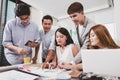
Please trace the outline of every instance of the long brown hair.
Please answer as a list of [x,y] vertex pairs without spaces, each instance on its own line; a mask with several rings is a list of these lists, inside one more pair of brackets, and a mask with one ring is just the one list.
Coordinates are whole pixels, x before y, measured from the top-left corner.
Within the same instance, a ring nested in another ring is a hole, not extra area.
[[[111,36],[109,32],[105,26],[100,24],[94,26],[90,29],[89,34],[89,39],[90,37],[90,33],[92,29],[98,38],[100,42],[103,46],[105,49],[105,47],[108,48],[112,49],[116,48],[120,48],[114,41]],[[92,46],[90,41],[89,48],[92,49],[90,48],[95,49],[100,48],[97,46]]]

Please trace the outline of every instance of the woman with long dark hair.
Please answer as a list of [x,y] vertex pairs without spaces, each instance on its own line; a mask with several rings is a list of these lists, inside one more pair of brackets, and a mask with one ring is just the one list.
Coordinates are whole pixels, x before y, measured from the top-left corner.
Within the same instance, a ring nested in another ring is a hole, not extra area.
[[54,68],[56,67],[54,66],[58,66],[60,69],[60,65],[65,62],[68,63],[69,63],[73,62],[74,58],[77,54],[79,50],[78,49],[76,45],[74,43],[67,29],[66,29],[62,27],[60,28],[58,28],[55,33],[55,39],[56,51],[56,55],[52,63],[51,62],[51,67]]

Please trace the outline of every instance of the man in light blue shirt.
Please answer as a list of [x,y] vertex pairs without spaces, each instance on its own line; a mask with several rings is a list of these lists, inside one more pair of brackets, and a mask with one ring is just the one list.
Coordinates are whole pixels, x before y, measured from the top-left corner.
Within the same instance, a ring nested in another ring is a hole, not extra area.
[[37,56],[39,49],[39,44],[35,46],[25,46],[26,42],[30,40],[30,41],[39,42],[40,44],[40,38],[38,27],[37,25],[30,21],[30,9],[27,5],[21,4],[20,3],[17,7],[17,8],[15,13],[17,17],[16,18],[9,21],[7,23],[4,30],[3,37],[4,54],[3,62],[2,60],[4,66],[8,65],[21,64],[23,63],[24,56],[31,57],[32,57],[32,47],[35,47],[35,55],[33,59],[33,62],[36,62]]
[[48,61],[45,59],[49,59],[47,58],[51,59],[51,56],[48,55],[48,53],[50,49],[53,50],[54,50],[54,49],[51,43],[54,37],[54,35],[55,31],[50,28],[52,28],[53,20],[51,16],[50,15],[46,15],[42,18],[42,22],[43,30],[40,30],[40,37],[42,45],[42,60],[43,62]]

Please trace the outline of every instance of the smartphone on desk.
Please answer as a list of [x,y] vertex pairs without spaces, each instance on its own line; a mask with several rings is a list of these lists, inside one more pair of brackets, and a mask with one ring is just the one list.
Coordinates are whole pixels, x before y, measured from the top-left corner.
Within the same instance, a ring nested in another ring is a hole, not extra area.
[[33,48],[38,46],[40,44],[37,42],[33,42],[35,41],[28,40],[25,44],[25,46],[33,47]]

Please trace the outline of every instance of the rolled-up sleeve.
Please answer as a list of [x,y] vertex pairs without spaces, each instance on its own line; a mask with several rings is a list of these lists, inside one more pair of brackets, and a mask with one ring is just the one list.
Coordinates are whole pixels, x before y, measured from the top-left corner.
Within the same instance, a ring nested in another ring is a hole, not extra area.
[[4,29],[3,36],[3,41],[2,42],[3,46],[5,46],[13,44],[12,41],[12,37],[11,33],[12,35],[11,28],[9,25],[9,23],[7,23]]
[[53,34],[51,41],[49,49],[50,51],[50,49],[55,50],[55,36]]

